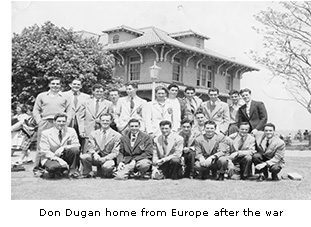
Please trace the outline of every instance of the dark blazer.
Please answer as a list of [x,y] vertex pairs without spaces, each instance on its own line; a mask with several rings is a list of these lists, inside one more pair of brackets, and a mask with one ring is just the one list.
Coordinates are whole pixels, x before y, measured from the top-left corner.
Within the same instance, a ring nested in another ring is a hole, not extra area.
[[130,163],[134,158],[135,162],[143,159],[147,159],[151,160],[152,159],[153,151],[153,142],[151,137],[147,134],[140,131],[138,133],[135,143],[133,147],[131,147],[130,136],[130,130],[129,130],[121,137],[120,146],[120,151],[118,159],[118,163],[123,162],[126,164]]
[[250,116],[248,117],[246,113],[246,104],[242,105],[239,109],[237,114],[238,122],[238,123],[245,122],[249,122],[251,126],[251,130],[256,129],[262,131],[264,127],[264,126],[267,122],[267,118],[268,118],[266,109],[264,103],[259,101],[255,101],[251,100],[250,111]]

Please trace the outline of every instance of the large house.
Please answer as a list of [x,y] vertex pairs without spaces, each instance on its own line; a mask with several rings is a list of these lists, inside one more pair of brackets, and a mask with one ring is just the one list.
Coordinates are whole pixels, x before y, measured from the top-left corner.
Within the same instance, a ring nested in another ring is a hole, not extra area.
[[204,100],[208,99],[207,94],[208,88],[217,87],[220,91],[220,98],[226,100],[228,96],[228,92],[233,89],[240,89],[240,80],[243,73],[257,69],[215,52],[204,48],[204,42],[210,38],[191,30],[172,33],[168,33],[156,27],[148,27],[137,29],[122,25],[102,32],[108,34],[108,43],[105,49],[112,53],[115,59],[115,64],[114,75],[122,78],[124,82],[131,81],[137,81],[139,85],[138,88],[138,95],[146,99],[151,99],[152,80],[150,76],[150,68],[156,61],[156,65],[160,67],[157,83],[167,85],[173,82],[179,85],[180,89],[184,90],[186,86],[191,86],[195,87],[198,94]]

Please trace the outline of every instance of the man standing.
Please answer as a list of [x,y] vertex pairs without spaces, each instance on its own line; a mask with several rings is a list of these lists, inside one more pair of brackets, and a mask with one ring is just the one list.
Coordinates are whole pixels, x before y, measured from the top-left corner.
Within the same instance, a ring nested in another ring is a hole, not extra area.
[[127,95],[126,97],[123,97],[119,99],[120,112],[120,115],[116,123],[119,131],[122,132],[127,128],[129,120],[132,118],[138,119],[139,120],[142,127],[143,129],[144,127],[144,123],[142,120],[142,110],[143,106],[147,103],[146,100],[143,99],[137,96],[136,92],[138,87],[137,83],[130,82],[126,84],[125,84]]
[[205,123],[207,120],[204,114],[201,110],[198,110],[195,114],[195,118],[196,122],[193,127],[192,130],[195,134],[200,135],[204,134],[205,132]]
[[[238,133],[234,133],[229,136],[229,138],[233,140],[233,145],[235,149],[235,152],[230,155],[230,159],[233,163],[229,162],[233,165],[229,165],[229,171],[230,173],[234,164],[236,165],[239,164],[240,168],[240,179],[244,180],[251,176],[252,176],[252,158],[254,153],[256,152],[255,147],[255,139],[253,135],[249,134],[250,126],[248,122],[242,122],[239,127],[239,131]],[[228,174],[231,175],[233,174]]]
[[184,119],[185,111],[186,106],[185,105],[184,101],[180,98],[177,97],[179,91],[179,87],[175,84],[170,84],[168,87],[169,96],[168,97],[168,103],[169,101],[173,108],[173,110],[174,118],[179,119],[180,119],[179,123],[180,125],[180,121]]
[[129,175],[135,171],[135,169],[139,173],[141,177],[144,177],[146,172],[150,169],[152,162],[153,147],[153,143],[151,137],[147,134],[139,130],[140,126],[140,121],[137,119],[131,119],[128,124],[129,126],[129,131],[126,132],[124,136],[121,137],[120,146],[120,153],[118,159],[119,164],[117,170],[115,179],[128,179]]
[[71,90],[64,92],[63,93],[71,103],[71,109],[69,112],[71,120],[70,124],[69,122],[69,127],[71,127],[75,129],[78,136],[79,142],[81,146],[81,148],[84,147],[85,133],[81,132],[81,127],[82,121],[79,115],[80,111],[81,111],[82,105],[88,98],[89,100],[89,95],[80,91],[82,87],[82,83],[80,79],[73,79],[73,80],[69,86],[70,86]]
[[179,125],[180,119],[177,119],[175,115],[173,114],[174,112],[173,108],[170,102],[167,101],[168,89],[167,91],[166,87],[160,85],[160,86],[156,87],[155,90],[155,95],[156,100],[153,102],[148,102],[145,106],[144,104],[143,113],[143,119],[145,123],[145,127],[146,129],[145,131],[153,137],[161,134],[159,126],[159,123],[164,120],[169,121],[170,121],[172,126],[172,131],[177,132]]
[[111,108],[111,104],[112,105],[110,101],[104,99],[104,88],[103,86],[99,84],[95,84],[92,89],[93,94],[93,98],[88,99],[81,107],[81,113],[80,111],[81,121],[81,130],[80,132],[85,134],[86,137],[89,137],[92,131],[94,131],[99,125],[100,120],[99,117],[103,114],[110,113],[112,112]]
[[239,108],[238,113],[238,123],[245,122],[249,122],[251,127],[251,131],[254,135],[257,131],[263,131],[263,127],[267,122],[267,117],[268,119],[267,112],[265,106],[263,102],[255,101],[251,99],[251,90],[246,88],[241,90],[240,93],[245,103],[244,105]]
[[120,98],[119,91],[118,89],[114,88],[109,91],[109,99],[112,103],[111,110],[112,108],[113,121],[110,127],[116,131],[118,131],[118,129],[116,123],[117,122],[120,115],[121,109],[119,99]]
[[54,116],[54,127],[43,131],[41,136],[40,145],[39,157],[40,157],[41,164],[49,173],[52,178],[56,175],[60,175],[69,168],[69,177],[76,178],[80,175],[78,171],[80,163],[79,154],[80,154],[79,149],[80,146],[77,135],[74,129],[69,127],[66,127],[67,117],[65,114],[59,113]]
[[185,96],[184,100],[185,104],[185,118],[187,118],[191,120],[194,120],[194,115],[203,102],[202,99],[201,99],[195,95],[196,93],[195,88],[193,87],[186,87],[185,92]]
[[228,130],[228,135],[230,135],[234,133],[239,131],[239,129],[237,123],[238,121],[237,117],[237,113],[240,107],[242,106],[240,102],[240,96],[238,91],[236,90],[231,90],[229,93],[230,98],[231,102],[231,103],[229,106],[230,118],[230,122]]
[[188,119],[184,119],[181,123],[181,127],[182,129],[179,133],[180,136],[183,137],[183,155],[185,167],[184,177],[188,178],[193,179],[194,175],[194,171],[195,155],[196,154],[195,149],[195,140],[200,134],[196,134],[196,131],[192,131],[192,121]]
[[234,151],[232,140],[222,134],[215,134],[216,127],[216,123],[212,121],[207,121],[205,124],[205,134],[200,136],[196,138],[196,157],[195,168],[199,173],[199,178],[206,179],[211,170],[214,178],[218,180],[224,180],[224,174],[227,169],[228,165],[228,155]]
[[284,158],[285,154],[285,145],[284,141],[279,138],[275,133],[275,125],[271,124],[272,123],[268,123],[264,125],[264,132],[257,132],[255,135],[257,146],[257,152],[253,156],[253,162],[255,166],[255,173],[260,173],[258,180],[262,181],[268,178],[268,169],[272,176],[272,180],[279,180],[278,174],[284,166],[285,164]]
[[99,118],[101,126],[100,128],[91,132],[89,137],[87,149],[86,153],[81,155],[81,160],[83,167],[83,176],[88,178],[96,176],[92,169],[92,165],[97,166],[97,175],[104,177],[112,177],[116,159],[119,153],[120,145],[120,141],[121,135],[109,127],[112,121],[112,115],[108,113],[103,113]]
[[[49,85],[50,91],[40,93],[36,98],[33,110],[33,116],[38,125],[37,134],[37,151],[41,150],[40,149],[40,143],[41,135],[42,131],[53,127],[53,122],[54,116],[58,113],[64,113],[68,114],[72,109],[70,101],[67,98],[61,91],[60,93],[61,85],[61,79],[59,78],[53,77],[49,79]],[[38,169],[39,165],[39,160],[37,154],[35,162],[35,168],[33,169]],[[72,116],[68,115],[67,124],[71,121],[71,117]]]
[[177,179],[181,177],[182,173],[181,159],[183,147],[183,138],[177,134],[172,132],[172,125],[170,121],[165,120],[160,122],[161,135],[155,137],[154,142],[153,158],[152,177],[154,179],[161,179],[166,178]]
[[217,131],[222,132],[220,133],[226,134],[229,126],[230,117],[229,112],[229,108],[228,104],[223,102],[218,98],[219,94],[219,90],[216,88],[210,88],[208,92],[208,97],[209,95],[210,100],[205,102],[201,105],[202,110],[207,119],[207,120],[214,121],[217,125]]

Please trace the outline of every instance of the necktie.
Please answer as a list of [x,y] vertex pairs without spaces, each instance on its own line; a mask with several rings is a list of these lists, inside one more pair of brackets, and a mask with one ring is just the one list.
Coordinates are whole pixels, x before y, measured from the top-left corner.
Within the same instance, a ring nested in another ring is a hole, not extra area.
[[59,131],[58,137],[61,144],[62,141],[62,130],[59,130]]
[[77,92],[75,92],[74,95],[74,106],[76,109],[78,101]]
[[97,115],[99,108],[99,99],[97,99],[96,102],[95,111],[95,115]]
[[133,147],[136,139],[136,135],[134,134],[132,134],[131,137],[131,146]]
[[269,139],[267,139],[266,144],[266,145],[265,152],[269,146]]
[[130,102],[130,106],[131,112],[133,110],[135,105],[133,99],[133,97],[131,97]]
[[215,107],[215,103],[213,102],[210,103],[211,109],[211,113],[214,111]]
[[184,147],[188,147],[189,137],[189,135],[186,135],[184,139]]
[[238,150],[241,150],[243,146],[244,142],[244,139],[245,138],[241,137],[239,145]]

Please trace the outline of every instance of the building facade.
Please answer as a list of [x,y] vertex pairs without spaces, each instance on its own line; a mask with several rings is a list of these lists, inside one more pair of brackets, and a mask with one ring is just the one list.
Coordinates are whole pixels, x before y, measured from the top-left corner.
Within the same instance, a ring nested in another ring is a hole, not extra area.
[[105,48],[108,51],[114,56],[115,62],[114,76],[122,78],[124,82],[133,81],[138,82],[138,95],[148,100],[151,99],[152,80],[150,76],[150,68],[154,63],[161,68],[156,83],[167,85],[173,82],[179,85],[182,92],[187,86],[191,86],[195,87],[198,95],[204,100],[208,100],[207,93],[208,89],[212,87],[217,87],[220,91],[220,98],[226,101],[228,92],[233,89],[239,90],[241,75],[246,72],[257,70],[256,68],[247,65],[221,55],[213,51],[204,48],[204,42],[210,38],[190,30],[174,33],[168,33],[156,27],[149,27],[138,29],[131,28],[123,25],[118,27],[102,31],[108,35],[108,43]]

